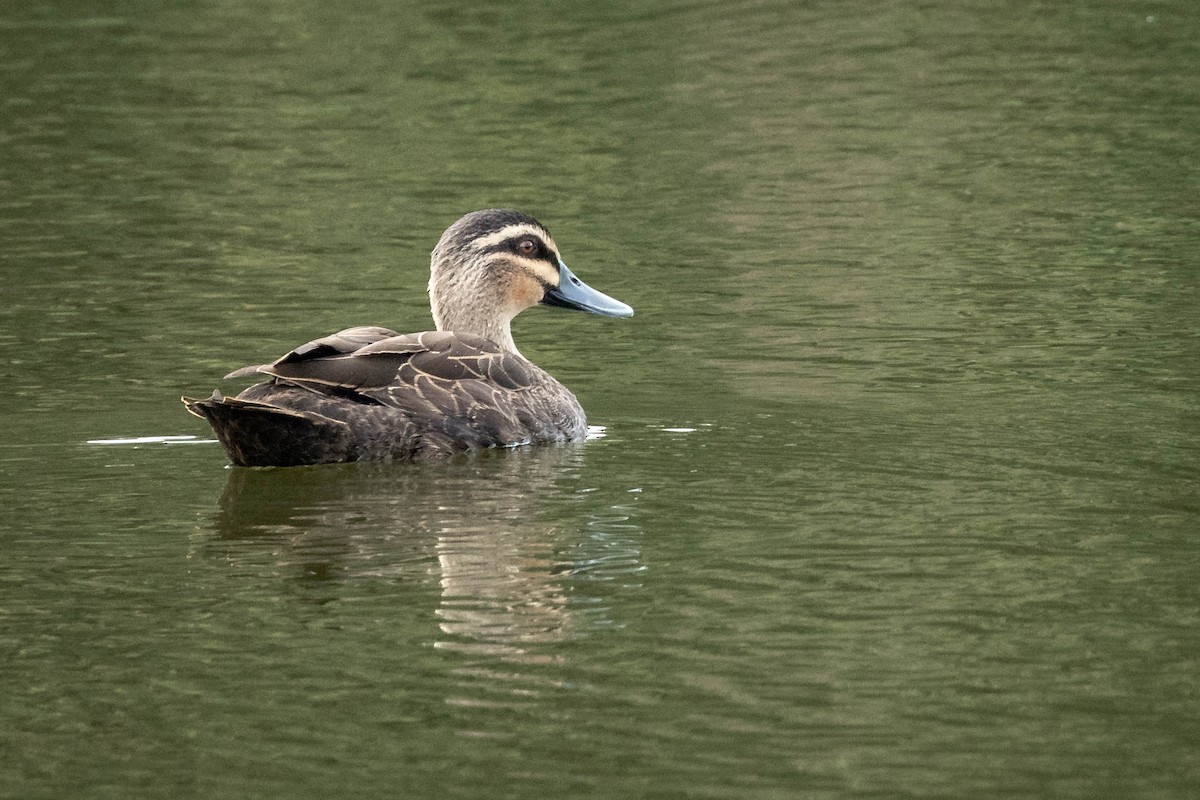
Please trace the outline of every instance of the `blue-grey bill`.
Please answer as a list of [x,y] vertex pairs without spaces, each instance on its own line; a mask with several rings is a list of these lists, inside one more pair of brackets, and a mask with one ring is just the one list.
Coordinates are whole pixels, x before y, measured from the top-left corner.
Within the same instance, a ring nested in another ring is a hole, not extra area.
[[634,311],[630,306],[591,287],[575,276],[560,259],[559,264],[559,285],[546,290],[541,302],[546,305],[579,310],[591,313],[615,317],[628,317],[633,315]]

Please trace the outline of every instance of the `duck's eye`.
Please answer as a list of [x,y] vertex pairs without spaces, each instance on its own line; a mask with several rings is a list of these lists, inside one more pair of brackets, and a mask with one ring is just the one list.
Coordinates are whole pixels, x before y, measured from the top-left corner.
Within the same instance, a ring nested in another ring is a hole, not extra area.
[[536,242],[530,239],[526,239],[520,241],[517,245],[517,252],[524,256],[533,256],[538,250]]

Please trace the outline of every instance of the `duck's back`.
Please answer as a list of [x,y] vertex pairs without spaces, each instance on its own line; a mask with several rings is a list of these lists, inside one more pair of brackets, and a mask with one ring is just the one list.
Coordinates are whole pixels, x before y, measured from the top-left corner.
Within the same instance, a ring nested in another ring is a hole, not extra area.
[[521,356],[479,336],[442,331],[401,335],[383,328],[353,328],[303,345],[271,364],[238,370],[229,377],[263,373],[272,379],[249,388],[235,398],[213,397],[203,400],[185,400],[190,411],[209,420],[233,462],[243,466],[279,466],[361,460],[412,459],[476,448],[583,439],[587,421],[574,395],[550,375]]

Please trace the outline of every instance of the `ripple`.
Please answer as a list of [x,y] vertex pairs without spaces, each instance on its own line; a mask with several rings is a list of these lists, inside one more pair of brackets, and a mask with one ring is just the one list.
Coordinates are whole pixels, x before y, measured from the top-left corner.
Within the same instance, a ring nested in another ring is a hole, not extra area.
[[168,445],[189,444],[207,444],[218,443],[217,439],[202,439],[192,435],[162,435],[160,436],[145,436],[87,440],[86,444],[102,446],[120,446],[150,444],[164,444]]

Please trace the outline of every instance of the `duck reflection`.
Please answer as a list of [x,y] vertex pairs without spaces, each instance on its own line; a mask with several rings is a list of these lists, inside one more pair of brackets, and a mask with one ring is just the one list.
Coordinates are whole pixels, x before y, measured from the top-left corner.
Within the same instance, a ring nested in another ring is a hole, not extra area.
[[310,600],[320,605],[362,592],[364,579],[387,580],[400,591],[415,595],[404,602],[428,608],[428,589],[436,585],[437,648],[524,661],[546,660],[535,645],[563,640],[580,624],[571,613],[584,600],[587,627],[610,626],[615,623],[577,592],[583,578],[596,577],[597,570],[638,571],[640,567],[631,508],[603,502],[608,493],[582,483],[585,445],[568,444],[508,451],[488,451],[443,462],[385,465],[353,464],[281,470],[232,469],[215,522],[216,538],[205,541],[205,551],[240,568],[276,573]]

